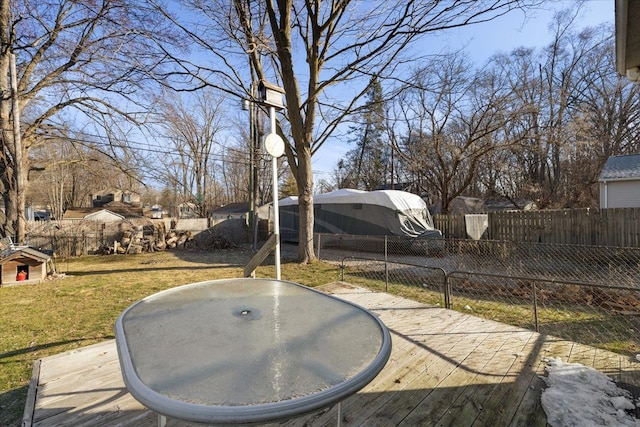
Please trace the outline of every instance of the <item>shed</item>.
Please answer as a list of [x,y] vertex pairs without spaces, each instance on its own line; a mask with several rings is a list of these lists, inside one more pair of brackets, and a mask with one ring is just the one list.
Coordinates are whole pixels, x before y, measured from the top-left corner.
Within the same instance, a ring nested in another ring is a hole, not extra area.
[[20,282],[38,282],[45,279],[47,275],[47,264],[51,258],[49,255],[29,247],[18,247],[20,248],[11,249],[3,252],[0,261],[0,285],[14,284]]
[[600,209],[611,208],[640,207],[640,154],[626,155],[612,156],[608,158],[603,168],[599,177],[599,189]]

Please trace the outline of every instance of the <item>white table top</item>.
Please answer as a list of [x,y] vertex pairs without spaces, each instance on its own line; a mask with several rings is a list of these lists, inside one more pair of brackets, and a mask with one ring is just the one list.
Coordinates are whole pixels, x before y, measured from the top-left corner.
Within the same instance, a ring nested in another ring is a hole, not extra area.
[[334,404],[364,387],[382,370],[392,349],[388,330],[378,318],[363,308],[295,283],[268,279],[224,279],[181,286],[148,297],[127,308],[117,320],[115,328],[119,358],[125,384],[133,396],[146,406],[161,414],[189,421],[212,423],[234,423],[267,422],[286,419]]

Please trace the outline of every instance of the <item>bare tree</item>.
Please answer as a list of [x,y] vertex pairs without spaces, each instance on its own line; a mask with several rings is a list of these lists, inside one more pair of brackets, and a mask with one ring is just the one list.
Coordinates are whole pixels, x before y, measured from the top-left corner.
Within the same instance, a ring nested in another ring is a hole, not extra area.
[[216,203],[215,167],[220,165],[217,161],[223,154],[220,142],[221,134],[225,129],[227,118],[223,106],[224,98],[215,95],[212,90],[203,90],[195,93],[188,100],[176,94],[171,96],[167,91],[160,101],[163,119],[162,124],[163,133],[167,139],[167,152],[160,156],[158,163],[165,165],[163,178],[172,183],[177,188],[182,202],[190,202],[196,205],[200,216],[206,216]]
[[636,152],[640,136],[637,131],[639,90],[615,73],[612,31],[604,28],[585,28],[579,32],[575,30],[579,15],[577,10],[562,11],[554,17],[550,27],[554,32],[554,40],[540,52],[530,48],[519,48],[510,53],[495,56],[490,63],[491,70],[513,94],[513,107],[520,109],[521,113],[504,132],[517,142],[506,151],[493,153],[492,157],[486,159],[482,180],[489,193],[510,199],[523,198],[535,200],[540,207],[597,206],[597,178],[604,163],[610,155]]
[[[184,4],[199,12],[201,17],[210,19],[211,25],[201,22],[199,27],[180,25],[186,34],[203,49],[215,57],[216,67],[180,60],[180,72],[189,75],[196,86],[211,84],[228,93],[238,93],[243,87],[245,96],[251,96],[242,79],[276,80],[285,90],[286,116],[291,137],[287,139],[286,156],[298,186],[300,220],[298,262],[306,262],[315,259],[313,244],[313,181],[311,159],[346,117],[357,109],[371,76],[377,75],[381,80],[395,76],[402,65],[417,58],[410,50],[425,34],[464,25],[491,20],[512,10],[537,3],[537,0],[499,0],[491,2],[422,1],[408,0],[398,2],[332,1],[263,1],[235,0],[231,8],[226,2],[185,0]],[[247,71],[240,70],[243,63]]]
[[[124,190],[137,190],[140,186],[140,177],[133,174],[134,165],[124,166],[121,158],[116,164],[111,157],[94,148],[89,148],[86,135],[77,143],[78,138],[72,138],[69,134],[62,138],[48,138],[45,144],[41,144],[31,147],[30,160],[31,165],[29,179],[31,184],[27,197],[27,203],[32,206],[45,206],[51,211],[53,218],[60,219],[68,207],[91,207],[91,195],[97,190],[109,188],[116,188]],[[121,170],[128,169],[128,173]]]
[[609,27],[593,27],[584,30],[575,37],[586,40],[593,48],[586,53],[580,66],[576,68],[576,84],[572,92],[577,101],[571,111],[571,130],[575,135],[574,144],[566,154],[568,166],[566,178],[565,206],[586,206],[597,207],[599,203],[598,184],[598,177],[607,159],[612,155],[633,154],[640,152],[640,86],[629,81],[615,71],[615,49],[613,37],[613,29]]
[[[139,125],[148,109],[141,97],[150,70],[159,67],[163,57],[157,55],[156,42],[170,38],[171,29],[163,27],[150,10],[138,2],[127,2],[120,0],[102,0],[87,2],[68,0],[22,0],[15,2],[0,0],[0,84],[0,126],[2,133],[2,191],[7,211],[8,222],[3,226],[5,234],[15,233],[19,242],[24,239],[25,186],[31,147],[44,142],[48,136],[43,128],[67,130],[70,125],[97,133],[118,128],[126,133],[122,126]],[[9,64],[13,54],[16,59],[16,73],[10,72]],[[16,78],[15,90],[9,91],[9,76]],[[12,131],[21,116],[20,132]],[[21,142],[20,150],[16,150],[16,142]],[[12,110],[12,97],[7,95],[12,93],[15,106]]]
[[493,151],[503,149],[514,142],[504,132],[505,127],[520,113],[511,109],[511,93],[503,88],[501,82],[491,74],[481,70],[477,71],[458,54],[451,54],[439,60],[435,60],[416,71],[411,85],[404,96],[398,98],[396,105],[405,119],[404,125],[408,132],[400,146],[399,153],[403,161],[416,177],[437,193],[442,213],[448,213],[449,203],[475,183],[478,169],[485,157]]

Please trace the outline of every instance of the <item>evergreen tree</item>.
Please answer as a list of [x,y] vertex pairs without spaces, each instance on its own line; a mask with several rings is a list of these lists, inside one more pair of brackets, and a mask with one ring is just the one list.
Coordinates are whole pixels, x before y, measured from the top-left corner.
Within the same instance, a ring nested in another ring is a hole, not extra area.
[[365,104],[360,111],[357,118],[358,124],[351,129],[353,139],[349,142],[355,142],[355,147],[347,153],[345,159],[337,163],[341,178],[340,187],[345,188],[353,188],[371,191],[385,184],[389,175],[390,161],[390,148],[383,137],[385,133],[385,105],[383,97],[382,86],[375,76],[370,83]]

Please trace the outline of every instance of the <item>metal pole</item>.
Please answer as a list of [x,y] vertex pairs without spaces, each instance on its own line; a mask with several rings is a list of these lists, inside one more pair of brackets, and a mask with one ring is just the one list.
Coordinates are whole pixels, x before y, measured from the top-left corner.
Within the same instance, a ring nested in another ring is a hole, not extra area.
[[538,314],[537,305],[537,291],[536,287],[535,282],[532,282],[533,306],[534,318],[535,332],[539,332]]
[[451,304],[451,286],[449,276],[450,275],[445,273],[444,278],[444,290],[445,308],[450,309],[451,309],[452,305]]
[[386,234],[384,237],[384,253],[385,273],[385,292],[388,292],[389,275],[388,266],[388,237]]
[[[272,156],[273,193],[274,219],[274,234],[276,238],[275,257],[276,279],[281,280],[280,252],[279,221],[278,196],[278,184],[277,157]],[[271,132],[275,134],[276,132],[276,120],[275,107],[270,106]]]

